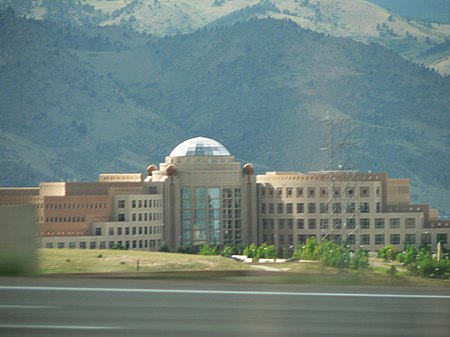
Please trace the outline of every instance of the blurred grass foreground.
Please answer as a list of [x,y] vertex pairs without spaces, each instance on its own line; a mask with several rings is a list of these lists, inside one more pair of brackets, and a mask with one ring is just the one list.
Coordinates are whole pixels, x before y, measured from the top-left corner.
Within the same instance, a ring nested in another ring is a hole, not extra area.
[[114,277],[160,279],[205,279],[229,282],[243,282],[247,284],[258,283],[277,283],[325,285],[364,286],[368,285],[385,286],[417,286],[450,287],[450,280],[432,279],[407,275],[406,269],[399,267],[396,273],[389,273],[391,266],[380,259],[372,259],[371,266],[368,270],[361,271],[351,270],[344,271],[331,267],[324,266],[320,261],[296,261],[277,263],[261,263],[257,262],[245,263],[219,256],[208,256],[188,254],[120,250],[108,250],[44,249],[38,249],[38,273],[42,275],[68,276],[75,277]]

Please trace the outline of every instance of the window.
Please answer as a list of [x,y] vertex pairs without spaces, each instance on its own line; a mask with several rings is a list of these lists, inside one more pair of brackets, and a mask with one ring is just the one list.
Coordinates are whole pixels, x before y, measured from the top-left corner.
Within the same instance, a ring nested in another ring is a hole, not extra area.
[[406,218],[405,221],[405,227],[408,228],[415,228],[416,224],[415,222],[415,218]]
[[320,203],[320,213],[327,213],[328,211],[328,205],[325,203]]
[[96,249],[96,242],[94,241],[95,242],[90,242],[90,249]]
[[405,234],[405,244],[410,244],[415,245],[416,243],[416,235],[414,234]]
[[132,235],[136,235],[136,227],[132,227]]
[[58,242],[58,248],[61,249],[65,247],[65,243],[63,242]]
[[370,219],[366,218],[360,220],[361,228],[362,229],[370,229]]
[[293,228],[293,219],[287,219],[287,222],[288,230],[292,230]]
[[431,238],[431,234],[425,233],[427,234],[421,234],[421,244],[423,245],[427,245],[432,243]]
[[309,235],[300,234],[302,235],[298,235],[298,244],[305,244],[307,242],[308,236]]
[[346,212],[349,213],[354,213],[356,208],[356,207],[355,203],[348,203],[346,208]]
[[129,235],[130,233],[130,229],[131,228],[127,227],[125,229],[125,235]]
[[141,208],[142,208],[142,200],[139,200],[138,203],[138,207]]
[[80,242],[80,249],[86,249],[86,242]]
[[273,214],[274,212],[274,203],[269,203],[269,214]]
[[118,200],[118,208],[125,208],[125,200]]
[[139,213],[138,216],[138,221],[142,221],[142,213]]
[[297,229],[304,229],[304,219],[297,219]]
[[95,231],[95,235],[97,236],[101,236],[102,234],[102,228],[100,227],[96,227]]
[[264,214],[266,213],[266,205],[267,204],[263,203],[261,205],[261,213]]
[[347,244],[351,245],[355,245],[356,241],[355,234],[350,234],[352,235],[348,235],[347,238]]
[[368,213],[370,212],[369,203],[365,202],[361,202],[363,203],[360,203],[360,212],[363,213]]
[[117,230],[117,235],[122,235],[122,227],[118,227]]
[[333,228],[336,229],[341,229],[342,227],[342,219],[333,219]]
[[293,189],[291,188],[287,188],[286,191],[286,196],[288,197],[292,197],[293,195]]
[[385,225],[385,222],[383,218],[376,218],[375,221],[375,229],[384,229]]
[[293,245],[293,236],[294,235],[290,234],[288,236],[288,245]]
[[45,247],[50,249],[53,248],[53,243],[48,243],[50,242],[46,243]]
[[390,243],[393,244],[400,244],[400,234],[391,234],[390,237]]
[[380,202],[376,202],[376,212],[379,213],[381,212],[381,203]]
[[282,214],[284,211],[284,204],[282,203],[278,203],[277,206],[277,212],[278,214]]
[[341,194],[341,189],[340,187],[336,187],[334,190],[334,195],[336,196],[340,196]]
[[310,187],[309,189],[308,187],[308,197],[315,197],[315,189],[314,187]]
[[112,228],[109,228],[109,235],[114,235],[114,228],[110,227]]
[[448,235],[444,233],[438,233],[437,236],[437,242],[441,242],[441,244],[447,244],[448,242]]
[[353,196],[354,194],[354,189],[352,188],[348,188],[347,192],[348,196]]
[[303,188],[300,187],[296,189],[297,193],[296,191],[297,197],[303,197]]
[[288,214],[292,214],[293,212],[293,204],[291,203],[287,203],[286,206],[286,213]]
[[283,195],[283,189],[281,188],[277,188],[277,197],[282,197]]
[[309,219],[308,222],[308,229],[316,229],[316,219]]
[[69,249],[75,249],[76,247],[76,246],[75,242],[69,242]]
[[360,196],[363,197],[369,197],[369,187],[361,187],[360,190]]
[[136,213],[133,213],[132,216],[132,221],[136,221]]
[[132,208],[136,208],[136,200],[132,200]]
[[320,189],[320,196],[322,197],[326,197],[327,195],[327,189],[323,187],[321,188]]
[[314,203],[309,203],[308,206],[308,213],[315,213],[316,211],[316,204]]
[[355,229],[356,227],[356,223],[354,218],[347,218],[346,221],[346,228],[349,229]]
[[385,243],[385,235],[383,234],[375,234],[375,244],[378,245],[384,245]]
[[342,208],[341,203],[333,203],[333,212],[336,213],[340,213],[342,212]]
[[285,226],[285,220],[283,219],[279,219],[278,222],[278,226],[279,230],[284,230]]
[[391,218],[390,221],[390,228],[396,228],[396,229],[400,228],[400,219],[398,218]]
[[370,245],[370,235],[366,234],[362,234],[361,237],[361,244],[364,245]]
[[297,213],[304,213],[304,203],[297,203]]
[[264,197],[265,197],[266,193],[266,188],[265,187],[261,187],[261,196]]
[[320,219],[320,229],[328,229],[328,219]]

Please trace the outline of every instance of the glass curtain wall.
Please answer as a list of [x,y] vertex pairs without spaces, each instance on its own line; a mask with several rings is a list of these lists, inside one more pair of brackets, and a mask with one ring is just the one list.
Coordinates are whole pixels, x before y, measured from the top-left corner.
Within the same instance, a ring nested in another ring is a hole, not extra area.
[[181,246],[187,246],[208,244],[211,245],[217,245],[221,244],[221,239],[220,234],[221,228],[220,205],[220,188],[216,187],[212,188],[207,188],[198,187],[194,188],[183,188],[181,191],[181,202],[182,214],[181,219],[182,223],[181,236]]

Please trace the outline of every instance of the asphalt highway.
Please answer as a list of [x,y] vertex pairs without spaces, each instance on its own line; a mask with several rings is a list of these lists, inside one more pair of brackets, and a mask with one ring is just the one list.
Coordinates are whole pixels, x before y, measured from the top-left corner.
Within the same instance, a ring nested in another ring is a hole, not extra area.
[[0,278],[0,336],[10,337],[93,336],[165,336],[169,337],[212,336],[216,337],[239,336],[273,337],[278,336],[443,336],[450,337],[450,289],[367,287],[322,287],[291,285],[271,285],[198,281],[74,278]]

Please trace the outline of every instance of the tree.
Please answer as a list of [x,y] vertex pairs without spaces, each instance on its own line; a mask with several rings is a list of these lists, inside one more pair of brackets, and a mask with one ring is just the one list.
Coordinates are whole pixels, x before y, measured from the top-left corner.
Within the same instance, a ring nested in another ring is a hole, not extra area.
[[370,264],[369,261],[369,254],[367,250],[365,249],[357,249],[355,252],[351,261],[351,268],[354,269],[360,270],[364,270],[368,268]]
[[199,255],[218,255],[218,251],[216,246],[210,246],[206,244],[201,246],[199,251]]
[[231,257],[233,255],[234,251],[234,247],[231,245],[229,244],[225,246],[224,247],[220,253],[221,256],[227,257]]
[[257,257],[257,246],[253,243],[246,247],[244,251],[244,255],[245,255],[249,258],[256,259]]
[[257,258],[267,258],[267,243],[264,242],[264,243],[257,248]]
[[318,260],[319,260],[320,256],[320,248],[316,238],[314,237],[310,237],[307,241],[305,245],[303,246],[298,247],[296,251],[294,252],[293,257],[296,259]]
[[395,260],[398,253],[398,250],[392,245],[388,245],[384,247],[378,252],[378,256],[384,259],[386,262]]
[[418,253],[418,251],[414,246],[408,245],[404,251],[398,254],[397,253],[396,259],[401,263],[402,263],[407,266],[411,264],[416,262],[416,258]]

